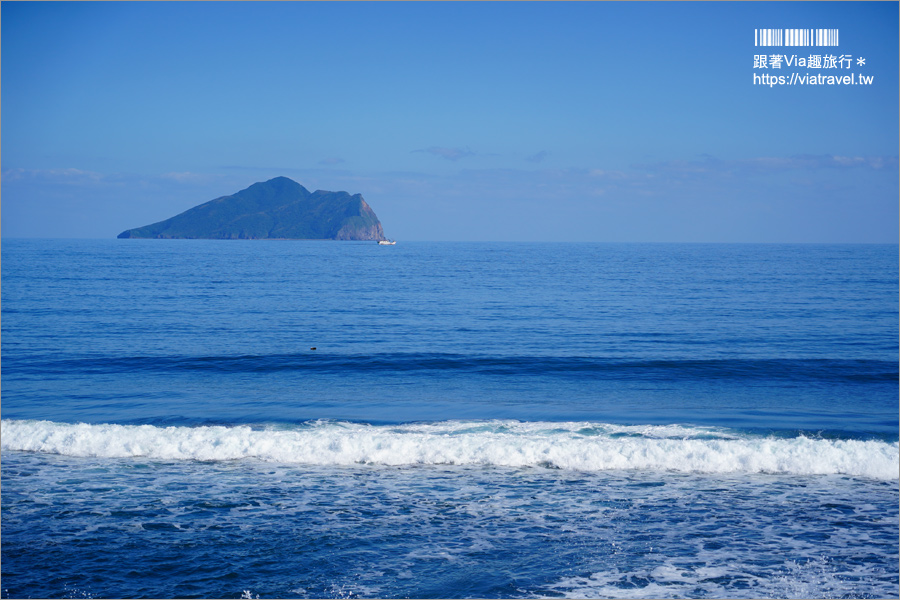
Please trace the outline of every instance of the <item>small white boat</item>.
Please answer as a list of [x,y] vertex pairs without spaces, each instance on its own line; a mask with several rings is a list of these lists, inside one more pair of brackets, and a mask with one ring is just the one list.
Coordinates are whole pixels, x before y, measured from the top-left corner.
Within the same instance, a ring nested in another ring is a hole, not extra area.
[[377,242],[380,245],[395,245],[397,241],[391,240],[381,240]]

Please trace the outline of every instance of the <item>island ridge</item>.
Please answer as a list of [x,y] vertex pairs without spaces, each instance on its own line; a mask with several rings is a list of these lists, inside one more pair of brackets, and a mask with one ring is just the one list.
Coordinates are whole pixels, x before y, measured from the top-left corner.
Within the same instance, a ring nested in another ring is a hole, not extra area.
[[298,183],[286,177],[277,177],[264,182],[259,182],[230,196],[224,196],[197,206],[166,220],[122,232],[117,238],[194,239],[309,239],[381,241],[385,239],[381,222],[360,194],[318,190],[312,193]]

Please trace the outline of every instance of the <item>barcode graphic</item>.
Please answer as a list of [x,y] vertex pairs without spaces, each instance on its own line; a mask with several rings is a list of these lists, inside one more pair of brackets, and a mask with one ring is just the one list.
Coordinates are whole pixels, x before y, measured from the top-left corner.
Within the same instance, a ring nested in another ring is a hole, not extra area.
[[755,46],[838,46],[839,29],[755,29]]

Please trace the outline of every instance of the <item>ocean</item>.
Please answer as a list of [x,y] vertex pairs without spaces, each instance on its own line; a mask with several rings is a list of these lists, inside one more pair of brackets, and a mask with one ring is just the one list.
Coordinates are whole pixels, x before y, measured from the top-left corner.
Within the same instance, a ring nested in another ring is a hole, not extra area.
[[893,245],[478,243],[267,241],[3,239],[2,249],[1,597],[388,598],[703,598],[886,598],[899,596],[898,247]]

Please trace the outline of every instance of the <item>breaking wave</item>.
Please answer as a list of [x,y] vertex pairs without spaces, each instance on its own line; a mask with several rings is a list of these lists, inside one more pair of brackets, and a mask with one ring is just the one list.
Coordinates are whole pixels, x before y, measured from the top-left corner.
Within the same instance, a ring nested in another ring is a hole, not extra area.
[[893,441],[762,436],[722,428],[683,426],[629,426],[584,422],[453,421],[399,425],[378,425],[333,421],[315,421],[298,425],[265,427],[237,426],[160,427],[151,425],[75,424],[28,420],[2,420],[2,450],[50,453],[69,456],[117,458],[142,457],[163,460],[219,461],[249,459],[308,465],[467,465],[554,468],[581,471],[636,470],[705,473],[762,473],[804,475],[838,474],[886,480],[898,479],[900,468],[900,445]]

